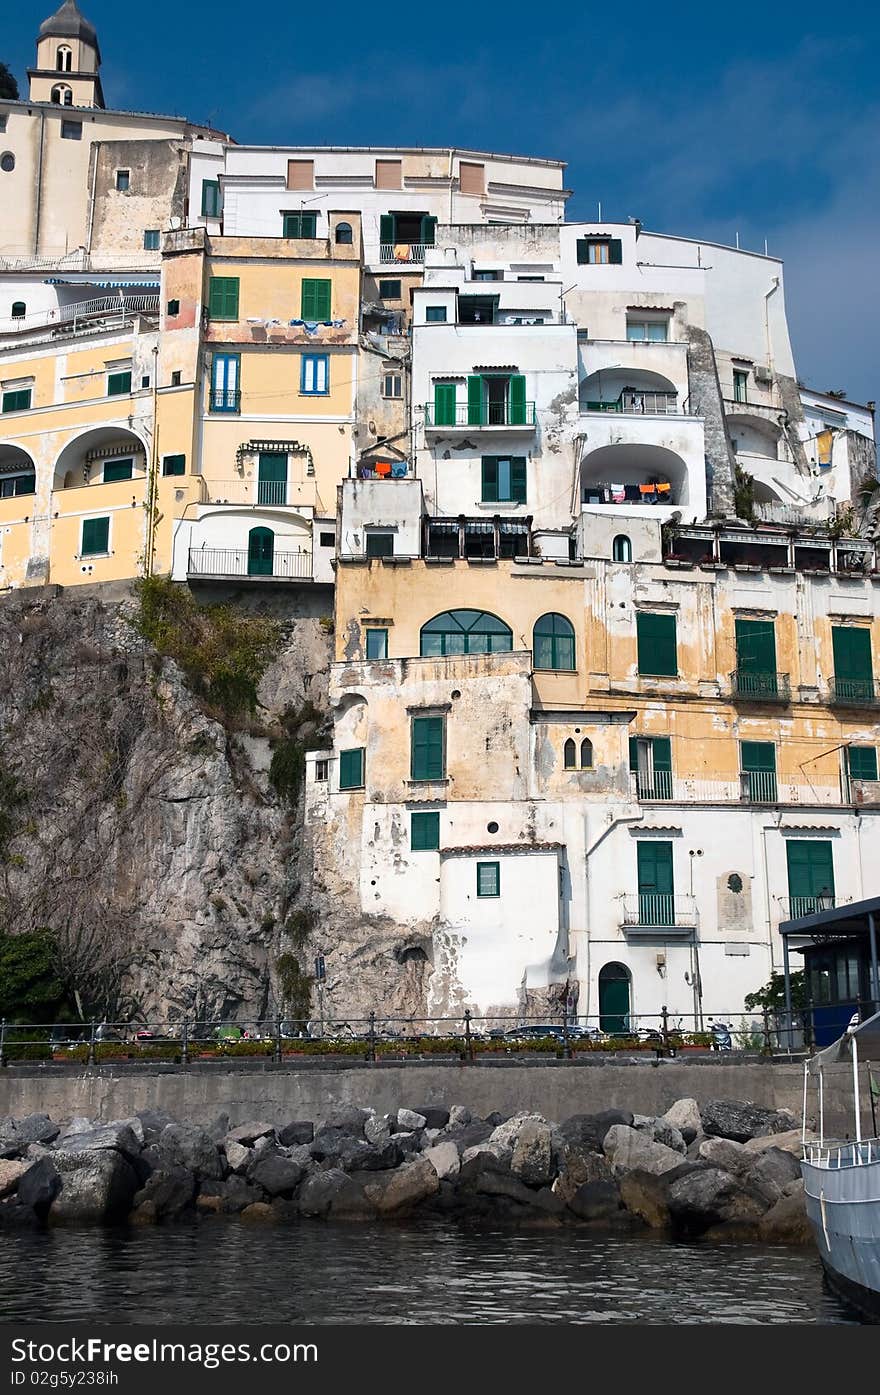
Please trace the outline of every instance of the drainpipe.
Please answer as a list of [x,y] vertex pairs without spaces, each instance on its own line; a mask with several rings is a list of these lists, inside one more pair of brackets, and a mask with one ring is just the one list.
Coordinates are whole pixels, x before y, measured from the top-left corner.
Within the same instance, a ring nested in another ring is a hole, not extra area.
[[90,258],[92,242],[95,206],[95,200],[97,165],[98,154],[96,145],[92,144],[92,161],[89,214],[86,241],[86,256]]
[[619,825],[637,823],[642,822],[643,814],[638,814],[629,816],[620,816],[612,820],[595,841],[585,852],[584,857],[585,879],[585,927],[587,954],[586,1001],[586,1016],[589,1017],[591,984],[590,968],[590,884],[588,862],[592,855],[611,832]]
[[40,128],[37,177],[36,204],[34,230],[34,244],[33,251],[35,258],[38,254],[41,219],[42,187],[43,157],[44,147],[45,110],[40,111]]
[[153,362],[152,420],[153,427],[150,460],[150,467],[147,494],[147,520],[145,554],[145,573],[148,578],[152,575],[154,561],[158,456],[158,419],[157,414],[158,392],[158,363],[159,349],[157,344],[152,348]]
[[764,294],[764,317],[765,339],[767,351],[768,365],[772,373],[773,365],[773,354],[769,323],[769,297],[778,291],[780,283],[780,276],[775,276],[773,280],[770,290]]

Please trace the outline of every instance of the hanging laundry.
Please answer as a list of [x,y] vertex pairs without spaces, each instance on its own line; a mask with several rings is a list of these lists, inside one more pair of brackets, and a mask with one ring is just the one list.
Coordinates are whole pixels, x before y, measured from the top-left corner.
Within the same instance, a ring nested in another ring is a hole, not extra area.
[[380,477],[386,477],[391,475],[391,463],[387,461],[376,461],[374,466],[376,474]]
[[410,259],[410,244],[396,244],[394,247],[394,260],[399,261],[408,262]]
[[671,484],[668,482],[663,482],[656,485],[656,489],[659,494],[667,494],[671,492]]
[[626,497],[624,485],[621,483],[613,483],[608,486],[610,493],[612,503],[623,503]]

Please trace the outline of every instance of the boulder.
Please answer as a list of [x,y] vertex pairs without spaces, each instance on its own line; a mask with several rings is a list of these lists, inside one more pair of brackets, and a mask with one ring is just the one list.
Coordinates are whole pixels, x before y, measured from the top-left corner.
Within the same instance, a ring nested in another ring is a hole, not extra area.
[[511,1173],[529,1186],[544,1186],[551,1182],[554,1174],[551,1141],[551,1131],[549,1125],[542,1120],[530,1119],[524,1122],[515,1137],[511,1160]]
[[653,1229],[667,1229],[671,1223],[666,1184],[662,1178],[652,1173],[637,1170],[620,1176],[619,1185],[621,1202],[628,1212],[638,1217]]
[[450,1121],[450,1111],[439,1106],[421,1105],[411,1111],[425,1119],[425,1127],[433,1129],[443,1129]]
[[247,1147],[252,1146],[260,1137],[274,1137],[275,1130],[273,1125],[264,1121],[251,1121],[228,1131],[222,1141],[226,1143],[232,1142]]
[[49,1207],[49,1219],[53,1222],[97,1222],[118,1220],[129,1211],[137,1186],[137,1178],[133,1169],[120,1152],[110,1149],[58,1152],[54,1160],[63,1185]]
[[[802,1155],[802,1145],[803,1133],[801,1129],[789,1129],[766,1136],[760,1136],[749,1140],[743,1145],[751,1154],[759,1153],[771,1147],[789,1152],[799,1160]],[[808,1129],[806,1133],[806,1141],[818,1141],[818,1135]]]
[[157,1169],[150,1175],[145,1184],[134,1196],[134,1205],[139,1208],[146,1204],[151,1206],[156,1216],[176,1217],[192,1203],[196,1189],[196,1180],[193,1172],[179,1165],[172,1165],[165,1169]]
[[26,1162],[10,1160],[0,1160],[0,1198],[8,1196],[16,1191],[21,1179],[28,1170],[28,1166]]
[[59,1138],[55,1146],[55,1153],[115,1150],[123,1154],[130,1160],[137,1159],[141,1154],[142,1143],[128,1121],[122,1121],[95,1127],[87,1131],[66,1134]]
[[597,1152],[601,1152],[608,1130],[615,1125],[632,1126],[634,1117],[631,1113],[612,1109],[593,1114],[584,1114],[571,1116],[563,1122],[558,1131],[563,1144],[571,1144]]
[[372,1144],[384,1145],[391,1139],[391,1119],[386,1115],[373,1115],[364,1122],[364,1135],[367,1141]]
[[748,1185],[753,1188],[766,1199],[769,1205],[775,1204],[784,1193],[787,1187],[801,1177],[800,1164],[797,1158],[786,1150],[770,1147],[754,1155],[743,1150],[746,1157],[752,1165],[747,1175]]
[[686,1145],[691,1144],[702,1131],[702,1122],[699,1107],[696,1100],[692,1098],[683,1098],[676,1101],[661,1117],[680,1133]]
[[313,1123],[309,1121],[292,1121],[277,1131],[276,1135],[279,1143],[284,1146],[294,1146],[308,1144],[313,1141],[315,1132]]
[[61,1135],[61,1127],[44,1114],[32,1114],[14,1122],[14,1131],[10,1141],[23,1148],[32,1143],[50,1144]]
[[209,1184],[215,1187],[223,1198],[223,1212],[234,1214],[239,1213],[252,1203],[261,1201],[265,1199],[264,1194],[259,1188],[249,1183],[241,1176],[233,1175],[221,1183],[215,1183]]
[[462,1156],[459,1177],[459,1184],[463,1187],[473,1186],[478,1178],[483,1172],[490,1171],[498,1173],[504,1173],[509,1172],[509,1163],[506,1158],[500,1157],[497,1153],[478,1147],[467,1151]]
[[343,1196],[352,1196],[352,1188],[356,1188],[358,1184],[340,1169],[331,1168],[313,1173],[306,1177],[299,1191],[297,1199],[297,1209],[301,1215],[315,1217],[327,1216],[335,1201],[339,1202],[340,1206],[344,1206]]
[[548,1188],[533,1190],[511,1174],[492,1172],[485,1172],[477,1179],[475,1191],[483,1195],[502,1197],[524,1207],[537,1207],[542,1213],[558,1215],[564,1211],[564,1203]]
[[633,1126],[638,1131],[647,1134],[653,1141],[658,1142],[684,1155],[688,1147],[680,1131],[661,1117],[635,1115]]
[[791,1130],[794,1119],[790,1112],[762,1108],[748,1102],[724,1100],[709,1100],[701,1109],[702,1131],[708,1136],[719,1136],[739,1142]]
[[160,1135],[159,1148],[173,1164],[184,1167],[204,1178],[220,1178],[224,1174],[218,1147],[204,1129],[192,1125],[175,1123],[167,1126]]
[[335,1164],[347,1142],[357,1137],[348,1130],[321,1126],[316,1132],[310,1147],[311,1156],[318,1161],[326,1161]]
[[702,1139],[698,1147],[698,1157],[713,1166],[739,1176],[746,1174],[754,1162],[754,1155],[747,1152],[743,1144],[730,1139],[715,1137]]
[[411,1209],[439,1190],[439,1176],[428,1159],[420,1157],[387,1174],[380,1182],[370,1183],[365,1187],[366,1196],[380,1214],[395,1213]]
[[568,1144],[561,1151],[559,1163],[559,1174],[553,1184],[553,1191],[567,1204],[580,1187],[591,1182],[614,1181],[614,1174],[610,1164],[603,1155],[581,1146]]
[[[221,1195],[201,1189],[195,1200],[195,1209],[201,1214],[221,1214],[224,1210],[224,1199]],[[210,1188],[215,1184],[207,1183],[203,1186]]]
[[421,1155],[431,1164],[440,1180],[452,1179],[459,1175],[461,1163],[458,1150],[454,1143],[445,1140],[426,1150]]
[[206,1126],[206,1131],[215,1142],[221,1145],[230,1131],[230,1119],[228,1113],[224,1112],[215,1118],[213,1122]]
[[668,1184],[667,1191],[668,1205],[673,1226],[679,1233],[689,1235],[700,1234],[719,1222],[756,1224],[767,1208],[763,1200],[745,1189],[733,1175],[716,1166],[692,1170]]
[[143,1226],[156,1224],[158,1216],[154,1203],[148,1201],[137,1207],[129,1214],[127,1220],[129,1225]]
[[35,1227],[38,1223],[38,1219],[33,1209],[20,1203],[17,1197],[14,1196],[0,1202],[0,1229],[25,1229]]
[[791,1184],[791,1190],[777,1201],[761,1218],[758,1223],[758,1235],[761,1240],[768,1243],[813,1244],[815,1239],[806,1211],[803,1180]]
[[237,1142],[227,1139],[224,1150],[229,1169],[234,1172],[242,1172],[246,1171],[254,1156],[252,1150]]
[[45,1218],[51,1204],[61,1187],[61,1178],[51,1158],[45,1157],[31,1163],[18,1182],[17,1197],[19,1204],[30,1207],[40,1218]]
[[606,1220],[616,1215],[621,1208],[621,1190],[616,1180],[596,1180],[582,1184],[567,1203],[570,1210],[581,1219],[587,1221]]
[[448,1128],[461,1128],[471,1123],[472,1117],[470,1110],[463,1106],[457,1105],[453,1105],[449,1112]]
[[404,1131],[411,1132],[425,1128],[427,1121],[424,1115],[406,1108],[402,1108],[397,1110],[395,1132]]
[[676,1167],[681,1163],[681,1155],[674,1150],[654,1141],[634,1128],[617,1124],[609,1128],[604,1140],[604,1151],[616,1172],[639,1170],[659,1175]]
[[[136,1116],[140,1121],[143,1130],[145,1146],[156,1143],[164,1129],[170,1124],[175,1122],[172,1116],[165,1111],[148,1109],[137,1111]],[[68,1133],[72,1131],[71,1126],[68,1126]]]
[[370,1117],[370,1111],[351,1105],[341,1105],[329,1113],[321,1122],[320,1131],[329,1130],[334,1130],[362,1138],[365,1121]]
[[462,1125],[453,1124],[451,1119],[450,1124],[444,1132],[444,1138],[456,1144],[459,1150],[463,1154],[469,1149],[488,1141],[493,1131],[493,1126],[478,1120]]
[[240,1214],[241,1220],[251,1223],[261,1223],[274,1222],[276,1217],[270,1204],[263,1202],[254,1202],[245,1207]]
[[271,1197],[292,1193],[302,1179],[303,1168],[291,1158],[276,1154],[259,1159],[250,1169],[249,1180],[263,1188]]

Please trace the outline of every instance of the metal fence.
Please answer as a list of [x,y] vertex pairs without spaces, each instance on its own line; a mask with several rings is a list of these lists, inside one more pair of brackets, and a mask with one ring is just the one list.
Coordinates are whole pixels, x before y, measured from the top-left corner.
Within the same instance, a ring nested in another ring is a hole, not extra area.
[[115,1023],[103,1021],[38,1024],[0,1022],[0,1068],[19,1062],[92,1065],[161,1062],[183,1066],[250,1057],[256,1064],[320,1056],[373,1063],[381,1059],[420,1059],[460,1064],[500,1058],[573,1059],[591,1054],[657,1059],[688,1053],[707,1055],[715,1051],[738,1056],[770,1055],[801,1050],[811,1040],[807,1014],[794,1014],[791,1020],[769,1010],[720,1014],[632,1013],[628,1011],[583,1015],[564,1009],[544,1016],[479,1016],[466,1011],[460,1016],[406,1017],[373,1012],[362,1018],[292,1018],[281,1016],[247,1023],[193,1019]]
[[264,577],[311,580],[313,575],[312,556],[311,552],[275,552],[268,558],[255,557],[245,549],[211,548],[190,548],[188,559],[188,576]]

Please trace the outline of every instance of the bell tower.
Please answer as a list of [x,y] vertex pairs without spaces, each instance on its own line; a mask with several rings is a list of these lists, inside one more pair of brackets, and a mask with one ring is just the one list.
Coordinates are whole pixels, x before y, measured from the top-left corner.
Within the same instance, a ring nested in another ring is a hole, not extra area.
[[59,9],[41,24],[37,39],[36,66],[28,71],[30,100],[36,102],[51,102],[62,106],[105,107],[99,72],[101,56],[95,27],[81,14],[75,0],[64,0]]

